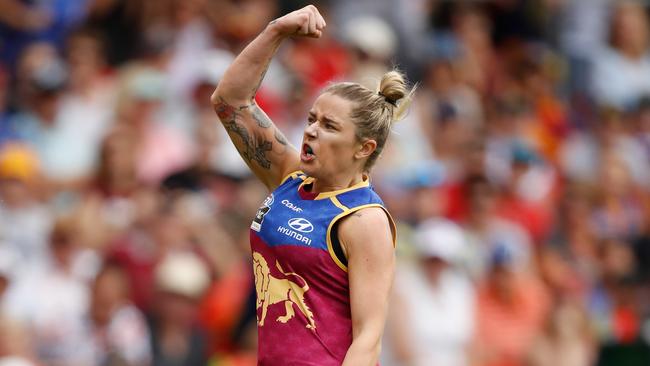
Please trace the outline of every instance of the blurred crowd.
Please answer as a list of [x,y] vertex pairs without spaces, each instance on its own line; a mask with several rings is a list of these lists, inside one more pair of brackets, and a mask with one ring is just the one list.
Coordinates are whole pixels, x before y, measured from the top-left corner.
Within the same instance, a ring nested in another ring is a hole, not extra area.
[[[419,88],[408,118],[397,124],[371,179],[398,223],[397,268],[381,359],[384,366],[565,366],[650,365],[650,10],[644,1],[606,0],[357,0],[314,0],[329,25],[321,40],[297,39],[286,42],[273,61],[256,99],[296,146],[300,145],[308,109],[318,93],[330,81],[353,80],[373,88],[384,72],[397,64]],[[248,239],[249,224],[266,193],[239,158],[210,105],[208,98],[234,56],[275,17],[308,4],[297,0],[0,0],[0,366],[135,366],[256,365],[256,309]]]

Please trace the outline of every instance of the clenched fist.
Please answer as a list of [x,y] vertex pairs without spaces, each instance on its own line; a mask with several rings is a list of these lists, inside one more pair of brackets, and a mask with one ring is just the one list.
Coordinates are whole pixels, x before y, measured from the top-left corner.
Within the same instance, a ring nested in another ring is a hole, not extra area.
[[271,22],[270,26],[277,30],[282,36],[303,36],[317,38],[321,37],[322,31],[326,27],[326,23],[316,7],[312,5],[308,5],[308,6],[285,15]]

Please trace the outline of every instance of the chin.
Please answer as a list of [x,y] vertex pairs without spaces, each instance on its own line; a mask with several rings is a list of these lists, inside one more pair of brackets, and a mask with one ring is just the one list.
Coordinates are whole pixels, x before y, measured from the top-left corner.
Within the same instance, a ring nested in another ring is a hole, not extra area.
[[301,162],[298,168],[308,176],[311,177],[315,177],[313,176],[317,175],[318,170],[314,167],[311,165],[305,164]]

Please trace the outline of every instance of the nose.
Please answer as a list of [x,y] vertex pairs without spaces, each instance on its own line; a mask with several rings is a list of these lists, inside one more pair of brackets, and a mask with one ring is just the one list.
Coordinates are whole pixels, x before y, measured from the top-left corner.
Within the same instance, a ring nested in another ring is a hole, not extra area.
[[306,136],[312,138],[316,138],[317,136],[317,129],[316,124],[319,122],[315,122],[310,124],[309,124],[305,127],[304,134]]

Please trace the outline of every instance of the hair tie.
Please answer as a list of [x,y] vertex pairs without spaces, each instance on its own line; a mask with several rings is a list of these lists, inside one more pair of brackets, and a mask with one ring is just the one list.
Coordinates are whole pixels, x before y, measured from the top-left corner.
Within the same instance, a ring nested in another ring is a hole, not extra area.
[[394,106],[395,107],[397,107],[396,101],[390,99],[380,91],[379,90],[378,95],[379,95],[384,98],[385,101],[390,104]]

